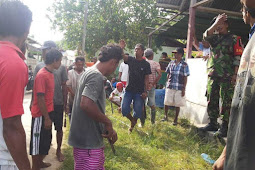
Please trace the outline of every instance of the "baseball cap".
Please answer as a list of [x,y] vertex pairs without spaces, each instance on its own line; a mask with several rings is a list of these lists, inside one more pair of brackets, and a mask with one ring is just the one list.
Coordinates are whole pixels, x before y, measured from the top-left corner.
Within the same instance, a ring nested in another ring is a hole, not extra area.
[[171,52],[174,53],[178,53],[184,55],[184,51],[183,48],[179,47],[178,47],[173,51]]
[[146,57],[148,57],[154,54],[153,50],[149,48],[147,48],[144,53]]
[[55,42],[50,40],[51,41],[45,41],[42,47],[41,46],[42,51],[44,49],[53,48],[57,48],[57,46]]
[[116,87],[122,87],[123,88],[124,87],[123,83],[119,82],[116,84]]

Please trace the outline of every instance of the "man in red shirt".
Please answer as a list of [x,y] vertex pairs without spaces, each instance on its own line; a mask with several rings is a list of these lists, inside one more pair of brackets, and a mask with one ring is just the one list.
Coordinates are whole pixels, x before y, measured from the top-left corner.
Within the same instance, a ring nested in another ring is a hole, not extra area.
[[28,158],[26,148],[26,135],[21,120],[21,116],[24,112],[23,107],[24,90],[28,80],[28,69],[23,60],[25,60],[24,54],[20,50],[27,38],[32,20],[32,14],[28,7],[19,1],[4,1],[0,3],[0,169],[9,169],[30,170],[31,168]]
[[58,69],[60,67],[62,58],[62,53],[55,49],[52,49],[46,54],[45,61],[46,66],[39,71],[36,76],[34,84],[33,96],[34,96],[31,109],[32,117],[31,135],[30,146],[30,155],[32,155],[32,170],[38,170],[41,168],[49,167],[51,164],[43,162],[43,158],[47,155],[50,148],[51,141],[52,137],[52,129],[51,131],[52,123],[51,116],[54,109],[53,99],[54,97],[54,85],[55,87],[54,79],[54,75],[53,73],[54,69]]

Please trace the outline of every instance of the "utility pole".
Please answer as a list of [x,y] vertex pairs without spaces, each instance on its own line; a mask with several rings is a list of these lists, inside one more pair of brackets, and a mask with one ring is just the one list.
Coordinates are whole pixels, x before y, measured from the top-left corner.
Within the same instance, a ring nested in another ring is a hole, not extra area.
[[84,1],[81,3],[85,3],[84,16],[83,30],[82,45],[82,55],[85,59],[85,45],[86,31],[87,33],[86,29],[87,23],[88,9],[88,5],[89,1]]

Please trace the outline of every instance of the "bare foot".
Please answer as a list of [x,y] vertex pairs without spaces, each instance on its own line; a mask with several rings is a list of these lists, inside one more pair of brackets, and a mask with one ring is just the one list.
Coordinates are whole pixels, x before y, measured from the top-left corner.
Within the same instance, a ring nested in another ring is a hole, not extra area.
[[41,164],[41,168],[46,168],[51,166],[51,164],[49,163],[42,162]]
[[63,154],[62,154],[60,150],[59,151],[58,150],[56,154],[59,162],[63,162],[65,158]]
[[130,126],[129,131],[130,133],[134,130],[133,129],[135,126],[137,122],[137,120],[133,119],[131,122],[131,126]]
[[119,113],[121,113],[121,107],[119,107],[118,110]]

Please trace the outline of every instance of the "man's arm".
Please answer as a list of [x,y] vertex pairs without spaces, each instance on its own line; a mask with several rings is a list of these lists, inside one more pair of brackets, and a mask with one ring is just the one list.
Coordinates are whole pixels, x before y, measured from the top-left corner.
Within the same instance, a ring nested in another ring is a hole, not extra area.
[[44,94],[37,94],[38,106],[40,110],[40,111],[44,117],[44,125],[45,129],[51,129],[52,125],[52,122],[49,116],[46,105],[45,100]]
[[[40,69],[39,65],[37,65],[34,70],[33,77],[34,75],[34,81],[36,77],[36,76]],[[30,110],[30,112],[32,107],[34,96],[33,97],[34,92],[34,89],[32,89],[31,99],[30,106],[29,105]]]
[[157,72],[157,76],[154,82],[153,81],[153,85],[156,85],[160,79],[162,75],[161,71],[162,70],[158,69],[155,71]]
[[21,116],[19,115],[20,116],[16,116],[8,118],[3,119],[3,136],[6,144],[11,155],[19,170],[29,170],[31,169],[29,160],[27,155],[26,144],[26,136],[21,120]]
[[149,75],[145,75],[145,90],[146,92],[149,88]]
[[64,105],[64,109],[66,109],[67,101],[67,88],[66,81],[64,82],[62,82],[62,87],[63,99]]
[[228,146],[225,146],[221,155],[220,156],[216,161],[213,166],[213,170],[223,170],[225,158],[226,158],[226,147]]
[[69,92],[74,98],[75,94],[70,86],[66,86],[68,92]]
[[145,99],[147,98],[147,92],[149,88],[149,75],[145,75],[144,85],[145,83],[144,91],[141,96],[144,100]]
[[102,137],[109,138],[113,144],[114,143],[117,141],[117,134],[113,129],[111,120],[105,115],[100,111],[97,105],[94,101],[89,98],[85,96],[82,96],[80,106],[83,111],[92,119],[96,121],[104,124],[107,132],[107,134],[101,134],[104,136]]
[[199,51],[200,51],[199,44],[199,43],[195,35],[194,34],[193,41],[193,46]]
[[234,71],[234,75],[232,77],[231,82],[234,86],[235,85],[238,71],[238,68],[240,67],[236,66],[235,65]]
[[118,79],[120,82],[121,80],[122,72],[119,72]]
[[184,76],[184,86],[182,90],[182,96],[185,96],[185,93],[187,81],[187,76]]
[[72,70],[68,72],[68,79],[66,83],[67,92],[69,92],[74,98],[75,93],[72,88],[72,71],[71,73]]
[[216,19],[214,23],[213,22],[212,26],[207,29],[207,34],[208,36],[213,35],[214,31],[216,30],[218,25],[222,24],[227,20],[227,16],[224,12],[223,14],[219,14]]

